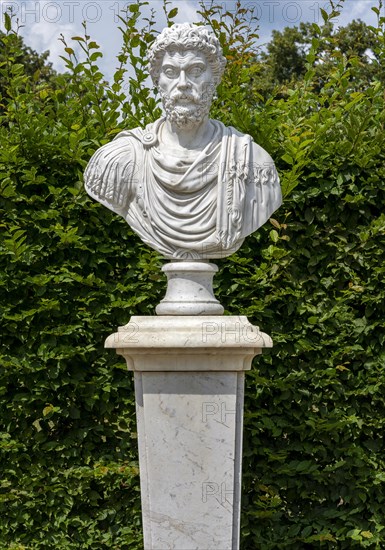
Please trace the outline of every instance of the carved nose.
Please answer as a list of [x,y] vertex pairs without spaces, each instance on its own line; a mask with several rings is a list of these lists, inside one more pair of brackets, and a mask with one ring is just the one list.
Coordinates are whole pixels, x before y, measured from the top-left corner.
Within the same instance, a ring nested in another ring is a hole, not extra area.
[[182,70],[180,73],[178,83],[178,88],[185,89],[189,87],[190,85],[190,84],[186,78],[185,72]]

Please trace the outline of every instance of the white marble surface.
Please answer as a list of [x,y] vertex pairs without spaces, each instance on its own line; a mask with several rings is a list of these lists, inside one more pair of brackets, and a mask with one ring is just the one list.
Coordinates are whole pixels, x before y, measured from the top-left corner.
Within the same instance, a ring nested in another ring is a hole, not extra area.
[[116,349],[117,353],[124,356],[129,370],[142,371],[229,371],[250,370],[253,357],[261,353],[262,348],[273,347],[271,338],[249,322],[245,316],[133,316],[128,324],[120,328],[106,339],[105,347]]
[[168,282],[166,294],[156,308],[157,315],[223,315],[224,309],[215,297],[213,291],[213,276],[218,270],[217,266],[211,263],[198,261],[192,262],[183,261],[179,262],[171,262],[163,266],[161,270],[166,273]]
[[242,415],[243,403],[243,373],[222,373],[144,372],[135,374],[135,383],[140,461],[140,470],[145,550],[238,550],[240,499]]
[[113,348],[126,359],[128,368],[134,371],[137,415],[144,541],[144,550],[239,550],[239,537],[244,371],[249,369],[253,357],[261,352],[262,348],[273,346],[270,337],[262,333],[243,316],[194,316],[158,316],[132,317],[129,323],[107,338],[106,347]]
[[161,95],[165,116],[144,128],[137,128],[119,133],[114,140],[98,149],[90,160],[84,175],[86,192],[93,198],[123,217],[142,240],[166,258],[182,260],[222,258],[230,255],[240,247],[245,237],[262,226],[280,205],[282,200],[278,174],[271,156],[249,136],[208,117],[215,90],[221,79],[226,62],[219,42],[211,30],[187,23],[167,27],[157,38],[148,53],[150,73]]

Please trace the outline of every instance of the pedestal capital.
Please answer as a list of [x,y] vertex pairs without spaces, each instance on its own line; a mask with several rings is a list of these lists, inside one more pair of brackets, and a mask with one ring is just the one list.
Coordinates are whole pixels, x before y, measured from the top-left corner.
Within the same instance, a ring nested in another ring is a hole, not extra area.
[[141,371],[234,371],[250,370],[253,357],[261,353],[262,348],[273,347],[271,338],[249,322],[245,316],[218,316],[134,316],[127,325],[121,327],[106,339],[105,347],[114,349],[127,360],[128,370]]

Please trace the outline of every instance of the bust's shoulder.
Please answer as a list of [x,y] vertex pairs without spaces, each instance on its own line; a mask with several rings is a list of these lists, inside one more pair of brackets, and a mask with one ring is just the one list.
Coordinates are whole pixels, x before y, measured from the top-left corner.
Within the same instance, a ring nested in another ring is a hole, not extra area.
[[258,144],[256,142],[252,141],[253,155],[253,162],[262,168],[265,167],[267,168],[275,166],[274,162],[272,158],[268,152]]
[[113,140],[99,147],[94,153],[89,161],[84,174],[86,189],[94,187],[104,180],[110,180],[115,179],[123,167],[127,167],[131,165],[135,162],[135,152],[133,131],[129,130],[125,130],[117,134]]
[[220,121],[212,119],[211,122],[215,124],[221,131],[223,136],[226,136],[234,139],[245,146],[251,148],[252,158],[252,162],[261,166],[265,166],[267,167],[274,166],[274,162],[271,157],[269,153],[258,144],[256,143],[251,135],[241,132],[232,126],[226,126]]
[[116,157],[119,157],[130,152],[132,148],[133,136],[132,137],[133,132],[125,130],[118,133],[114,138],[114,139],[103,145],[98,148],[94,153],[91,159],[92,162],[107,162],[112,160]]
[[158,134],[159,128],[165,117],[162,117],[157,120],[148,124],[144,127],[138,127],[128,130],[124,130],[116,135],[113,141],[108,144],[114,147],[118,144],[130,144],[134,147],[140,147],[149,148],[158,142]]

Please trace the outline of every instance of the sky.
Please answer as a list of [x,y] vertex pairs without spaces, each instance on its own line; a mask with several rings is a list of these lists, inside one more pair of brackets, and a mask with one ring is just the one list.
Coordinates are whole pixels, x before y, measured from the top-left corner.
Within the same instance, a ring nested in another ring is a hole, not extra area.
[[[11,8],[22,27],[20,31],[27,45],[39,52],[50,50],[50,60],[57,71],[64,71],[64,63],[60,57],[63,53],[63,45],[59,38],[62,33],[70,43],[71,36],[83,34],[82,22],[86,21],[88,33],[100,46],[104,56],[100,64],[106,78],[110,78],[117,64],[116,58],[120,45],[120,38],[118,14],[134,1],[122,0],[0,0],[0,10],[1,14]],[[241,2],[243,8],[253,9],[258,18],[260,45],[266,44],[270,40],[272,29],[280,30],[287,26],[297,26],[302,21],[322,23],[320,8],[330,11],[329,3],[324,0],[245,0]],[[375,24],[376,17],[371,8],[378,5],[377,0],[345,0],[341,14],[336,21],[337,25],[343,26],[354,19],[361,19],[370,24]],[[179,12],[174,22],[198,22],[200,18],[197,13],[200,3],[196,0],[170,0],[169,9],[177,7]],[[162,0],[149,0],[144,13],[149,13],[150,8],[156,11],[159,31],[163,28],[165,21],[162,8],[163,4]],[[219,0],[214,4],[223,6],[224,10],[234,11],[235,2],[231,0]],[[209,6],[212,0],[204,0],[205,5]],[[4,30],[2,20],[0,29]]]

